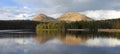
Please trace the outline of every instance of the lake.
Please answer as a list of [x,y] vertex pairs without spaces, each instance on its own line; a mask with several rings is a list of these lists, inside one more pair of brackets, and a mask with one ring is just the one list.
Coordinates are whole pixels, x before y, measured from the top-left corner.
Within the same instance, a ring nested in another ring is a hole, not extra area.
[[0,30],[0,54],[120,54],[120,33],[118,32],[119,33],[98,32],[89,32],[73,31],[64,32],[48,31],[42,31],[38,34],[35,34],[37,33],[31,31],[17,30]]

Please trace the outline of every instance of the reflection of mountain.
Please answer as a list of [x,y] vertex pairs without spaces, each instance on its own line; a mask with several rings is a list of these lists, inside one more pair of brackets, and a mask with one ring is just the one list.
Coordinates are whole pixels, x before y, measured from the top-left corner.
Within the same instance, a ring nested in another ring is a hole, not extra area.
[[[45,32],[40,32],[37,37],[36,35],[34,38],[37,42],[41,43],[45,43],[50,41],[51,40],[56,39],[60,41],[64,44],[69,45],[77,45],[81,44],[85,42],[89,39],[96,38],[118,38],[119,39],[120,38],[119,35],[120,33],[109,33],[97,32],[99,33],[95,32],[97,33],[85,32],[78,32],[76,31],[72,32],[74,31],[70,32],[60,32],[62,33],[55,31],[43,31]],[[116,36],[116,34],[117,34],[117,35]]]
[[70,35],[66,35],[66,37],[62,37],[61,40],[64,44],[69,45],[79,45],[81,43],[85,42],[87,40],[81,37],[78,37]]
[[[81,54],[107,54],[105,53],[110,54],[120,54],[120,39],[114,38],[106,38],[102,37],[104,38],[95,38],[93,39],[91,38],[85,41],[82,45],[76,46],[67,46],[62,43],[57,39],[58,40],[54,39],[50,40],[46,43],[48,44],[40,44],[33,39],[31,38],[10,38],[0,39],[0,54],[10,54],[12,54],[11,53],[11,52],[15,52],[16,53],[12,53],[13,54],[20,54],[18,53],[23,54],[51,54],[49,53],[54,54],[66,54],[67,51],[68,53],[69,54],[76,54],[74,53]],[[48,51],[47,53],[45,52]]]
[[37,42],[41,43],[45,43],[50,40],[54,38],[52,37],[50,37],[46,36],[48,37],[43,36],[45,37],[39,36],[35,36],[34,38]]
[[45,38],[41,38],[40,36],[35,36],[34,38],[37,42],[42,43],[46,42],[47,41],[43,39]]
[[80,45],[78,44],[85,42],[83,41],[87,40],[81,37],[77,37],[72,35],[66,35],[65,37],[61,36],[54,37],[46,36],[47,37],[43,36],[45,37],[41,36],[35,36],[34,38],[37,42],[42,43],[46,43],[46,42],[55,38],[59,39],[61,42],[67,45]]
[[[101,39],[100,37],[94,37],[94,38],[91,37],[87,39],[82,37],[77,37],[73,35],[66,35],[65,37],[48,37],[46,36],[46,37],[36,36],[36,37],[34,37],[34,40],[36,40],[38,43],[40,43],[40,44],[48,43],[49,42],[49,43],[53,43],[54,44],[54,42],[58,44],[60,43],[62,43],[63,45],[70,45],[71,46],[79,45],[81,44],[87,46],[91,47],[91,46],[97,46],[97,47],[115,47],[115,46],[119,46],[120,45],[120,40],[116,38],[111,38],[109,37],[107,38],[107,37],[102,37]],[[56,40],[59,40],[59,41],[56,41]],[[55,39],[56,39],[56,40]],[[59,42],[60,41],[60,42]]]

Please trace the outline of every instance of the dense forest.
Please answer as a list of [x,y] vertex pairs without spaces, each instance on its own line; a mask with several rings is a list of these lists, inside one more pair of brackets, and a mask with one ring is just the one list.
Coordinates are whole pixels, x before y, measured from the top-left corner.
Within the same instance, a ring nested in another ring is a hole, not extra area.
[[36,26],[38,32],[40,30],[45,30],[49,29],[50,31],[50,29],[55,30],[61,30],[74,29],[87,29],[91,31],[97,31],[99,29],[120,29],[120,19],[112,19],[110,20],[104,20],[90,21],[83,21],[69,22],[63,22],[65,21],[58,22],[54,22],[42,23],[41,25],[41,23]]
[[51,30],[49,29],[56,30],[60,30],[75,29],[87,29],[91,30],[104,29],[120,29],[120,19],[111,19],[109,20],[104,20],[90,21],[83,21],[69,22],[63,22],[65,21],[57,22],[37,22],[29,20],[5,20],[7,21],[3,20],[5,21],[1,20],[0,23],[0,30],[7,29],[31,29],[35,30],[36,28],[37,31],[47,29]]
[[38,22],[27,20],[3,20],[5,21],[1,20],[0,23],[0,30],[9,29],[35,29],[36,25],[40,22]]

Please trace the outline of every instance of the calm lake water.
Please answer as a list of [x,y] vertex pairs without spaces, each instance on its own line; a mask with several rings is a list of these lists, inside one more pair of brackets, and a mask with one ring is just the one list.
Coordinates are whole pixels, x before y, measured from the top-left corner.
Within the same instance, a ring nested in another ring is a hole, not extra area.
[[37,35],[33,32],[20,30],[1,30],[0,33],[0,54],[120,54],[120,33],[116,33],[94,32],[84,32],[76,31],[64,32],[48,31],[44,31],[44,32],[42,31],[38,34]]

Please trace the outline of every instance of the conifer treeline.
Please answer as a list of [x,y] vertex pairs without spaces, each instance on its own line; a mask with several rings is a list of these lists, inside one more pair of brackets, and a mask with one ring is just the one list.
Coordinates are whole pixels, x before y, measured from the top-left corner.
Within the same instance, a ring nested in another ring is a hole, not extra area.
[[37,25],[36,29],[37,27],[37,30],[50,29],[56,29],[60,30],[63,29],[61,30],[65,29],[63,30],[70,29],[87,29],[91,30],[104,29],[120,29],[120,19],[114,20],[115,19],[111,20],[106,20],[92,21],[83,21],[69,22],[70,23],[66,22],[62,22],[64,21],[58,22],[54,22],[42,23],[41,25],[41,23]]
[[36,29],[36,26],[38,30],[43,29],[56,29],[60,30],[73,29],[92,29],[90,30],[97,29],[120,29],[120,19],[114,19],[110,20],[106,20],[92,21],[81,21],[77,22],[79,21],[73,22],[68,22],[70,23],[66,22],[61,21],[63,22],[38,22],[27,20],[10,20],[8,21],[9,20],[5,21],[1,20],[0,23],[0,30],[3,29]]
[[1,20],[0,23],[0,30],[7,29],[35,29],[35,28],[38,23],[39,22],[36,22],[28,20],[5,20],[7,21],[3,20],[5,21]]

